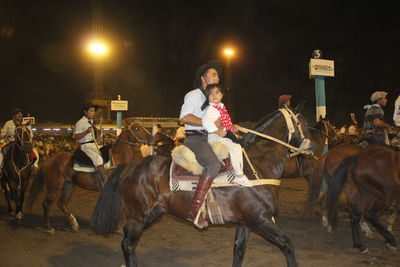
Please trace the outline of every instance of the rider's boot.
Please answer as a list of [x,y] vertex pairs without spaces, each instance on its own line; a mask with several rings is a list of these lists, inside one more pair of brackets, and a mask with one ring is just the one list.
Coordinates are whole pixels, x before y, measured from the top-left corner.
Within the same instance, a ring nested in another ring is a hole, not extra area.
[[100,190],[104,188],[105,183],[108,179],[108,175],[105,169],[104,165],[100,165],[96,167],[97,171],[99,175],[95,175],[96,182],[95,180],[95,182],[97,186]]
[[[193,221],[194,222],[198,212],[202,205],[204,201],[206,195],[212,183],[213,179],[212,177],[206,174],[201,174],[199,180],[198,185],[197,185],[193,200],[191,208],[189,212],[189,216]],[[201,216],[200,216],[196,226],[200,228],[203,228],[208,226],[208,222]]]

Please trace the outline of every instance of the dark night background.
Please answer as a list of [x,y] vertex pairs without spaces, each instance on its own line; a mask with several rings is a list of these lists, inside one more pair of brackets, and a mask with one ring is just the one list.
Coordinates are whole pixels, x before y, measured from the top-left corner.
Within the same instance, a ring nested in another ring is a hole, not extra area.
[[[400,36],[399,9],[395,1],[299,1],[279,0],[253,1],[249,0],[215,1],[126,1],[103,1],[102,8],[105,39],[111,43],[111,53],[104,63],[103,82],[106,93],[114,95],[121,94],[130,104],[127,116],[154,116],[177,117],[185,94],[191,87],[194,72],[198,66],[213,58],[218,58],[224,63],[222,50],[225,45],[231,45],[236,51],[233,61],[233,86],[237,120],[242,121],[255,121],[277,107],[277,96],[286,93],[292,94],[294,104],[307,99],[306,116],[313,119],[315,107],[314,81],[308,79],[308,62],[312,51],[317,48],[323,49],[325,59],[335,59],[336,78],[327,78],[326,86],[328,117],[337,123],[350,122],[349,112],[356,112],[358,120],[362,121],[363,105],[368,104],[371,93],[377,89],[389,92],[386,114],[391,123],[394,102],[399,93],[399,80],[400,62],[399,58]],[[73,122],[79,119],[79,111],[84,100],[84,95],[92,90],[93,74],[90,60],[83,50],[83,42],[92,30],[91,1],[10,1],[0,0],[0,71],[1,87],[0,121],[5,121],[12,107],[21,107],[42,122]]]

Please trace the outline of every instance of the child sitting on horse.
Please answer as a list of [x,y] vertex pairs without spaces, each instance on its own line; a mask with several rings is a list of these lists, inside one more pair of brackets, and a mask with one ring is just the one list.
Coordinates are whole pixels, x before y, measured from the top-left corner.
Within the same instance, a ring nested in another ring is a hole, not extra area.
[[[209,134],[208,135],[208,141],[211,145],[216,142],[219,142],[227,146],[229,152],[232,165],[236,176],[234,182],[243,186],[252,186],[251,183],[243,172],[243,161],[242,148],[233,132],[234,130],[230,116],[225,106],[221,101],[223,96],[222,89],[219,84],[211,84],[206,87],[206,94],[209,104],[202,119],[202,124]],[[222,128],[218,129],[215,123],[219,118],[222,124]]]

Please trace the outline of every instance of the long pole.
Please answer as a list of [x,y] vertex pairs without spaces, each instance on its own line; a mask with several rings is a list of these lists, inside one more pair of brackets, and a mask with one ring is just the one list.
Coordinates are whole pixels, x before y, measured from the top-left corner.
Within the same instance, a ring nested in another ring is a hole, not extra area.
[[[119,135],[122,131],[122,111],[117,111],[117,135]],[[121,100],[121,96],[119,94],[117,97],[118,100]]]
[[227,73],[226,77],[227,77],[226,87],[228,107],[229,113],[231,114],[231,118],[233,121],[235,116],[234,107],[233,97],[232,82],[232,72],[231,55],[227,54],[226,57],[226,65]]

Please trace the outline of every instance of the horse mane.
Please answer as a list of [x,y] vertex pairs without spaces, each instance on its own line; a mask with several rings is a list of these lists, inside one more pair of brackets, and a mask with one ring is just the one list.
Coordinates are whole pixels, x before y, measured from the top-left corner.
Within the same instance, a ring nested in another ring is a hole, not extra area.
[[[278,110],[276,110],[272,112],[263,117],[252,129],[253,130],[259,132],[263,132],[272,122],[275,119],[280,115],[283,114]],[[242,142],[244,146],[247,146],[251,144],[256,140],[257,136],[257,135],[251,133],[247,133],[244,137]]]

